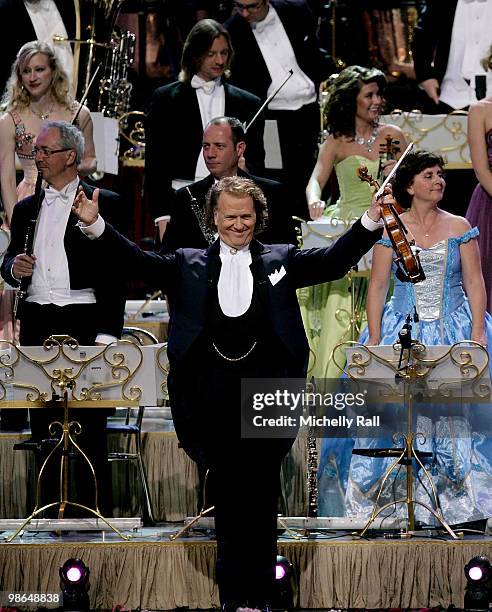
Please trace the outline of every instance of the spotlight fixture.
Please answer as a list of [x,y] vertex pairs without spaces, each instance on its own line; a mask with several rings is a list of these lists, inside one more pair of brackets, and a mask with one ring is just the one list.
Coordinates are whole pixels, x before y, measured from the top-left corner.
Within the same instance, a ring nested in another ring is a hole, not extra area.
[[272,609],[293,609],[294,605],[293,582],[293,565],[285,556],[277,556],[275,570],[275,593],[272,605]]
[[492,579],[492,567],[490,562],[486,556],[476,556],[469,561],[465,566],[464,571],[467,582],[465,589],[464,604],[464,609],[481,611],[489,609],[489,603],[492,599],[491,597]]
[[64,563],[59,570],[62,591],[63,605],[63,610],[74,612],[89,612],[88,582],[89,576],[89,569],[82,560],[71,558]]

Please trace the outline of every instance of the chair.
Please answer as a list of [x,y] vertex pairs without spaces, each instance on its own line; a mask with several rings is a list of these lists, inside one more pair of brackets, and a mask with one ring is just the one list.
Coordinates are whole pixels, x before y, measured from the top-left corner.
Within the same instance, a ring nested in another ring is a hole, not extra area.
[[[138,467],[138,471],[145,499],[144,512],[144,517],[147,523],[154,523],[151,499],[145,467],[142,455],[142,448],[141,431],[145,408],[141,405],[138,409],[136,418],[132,417],[132,408],[126,408],[126,415],[124,423],[109,420],[106,429],[107,434],[124,434],[127,438],[126,450],[119,452],[108,452],[108,461],[137,461]],[[134,327],[124,327],[122,333],[122,339],[126,339],[134,342],[139,345],[157,344],[158,340],[155,335],[147,330]],[[131,452],[131,443],[133,435],[135,442],[135,452]]]

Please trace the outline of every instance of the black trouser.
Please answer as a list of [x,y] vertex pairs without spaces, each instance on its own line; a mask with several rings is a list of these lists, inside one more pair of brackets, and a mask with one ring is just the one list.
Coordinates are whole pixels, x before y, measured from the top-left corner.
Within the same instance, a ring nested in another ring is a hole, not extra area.
[[280,469],[282,457],[270,448],[275,440],[242,440],[229,445],[229,450],[225,452],[228,445],[223,446],[215,464],[211,468],[211,483],[215,507],[215,524],[217,543],[217,556],[216,575],[221,603],[244,605],[261,608],[272,601],[274,590],[274,570],[277,552],[277,508],[280,489]]
[[[282,459],[291,444],[291,440],[241,439],[241,377],[257,376],[269,355],[255,350],[248,359],[237,363],[229,363],[217,358],[217,353],[206,353],[201,356],[200,364],[191,360],[183,370],[184,378],[171,375],[168,380],[178,436],[187,433],[195,438],[195,444],[185,448],[201,467],[202,474],[207,466],[210,470],[206,490],[207,507],[211,501],[215,506],[215,525],[217,544],[216,576],[221,604],[261,607],[272,601],[274,590],[274,572],[277,550],[277,510],[280,487],[280,470]],[[191,411],[187,422],[184,413],[187,409]],[[274,365],[270,365],[269,370],[275,375]]]
[[[26,302],[22,305],[20,333],[20,346],[42,345],[49,335],[69,335],[76,339],[80,345],[94,345],[97,332],[95,328],[96,304],[80,304],[61,307],[53,305],[42,305]],[[97,476],[99,495],[99,506],[103,513],[109,515],[111,511],[110,474],[107,460],[106,419],[108,411],[95,408],[69,409],[69,419],[81,423],[81,434],[73,436],[76,442],[83,450],[93,465]],[[68,499],[94,508],[94,483],[88,464],[77,451],[70,461],[71,485]],[[30,409],[30,418],[32,437],[37,440],[50,439],[49,425],[54,421],[63,421],[63,410],[59,408],[46,408]],[[47,464],[41,482],[41,505],[59,500],[59,479],[60,453]],[[36,465],[39,470],[51,449],[45,445],[42,451],[36,454]],[[69,507],[65,516],[87,515],[87,513]],[[56,431],[57,438],[60,431],[58,427]]]

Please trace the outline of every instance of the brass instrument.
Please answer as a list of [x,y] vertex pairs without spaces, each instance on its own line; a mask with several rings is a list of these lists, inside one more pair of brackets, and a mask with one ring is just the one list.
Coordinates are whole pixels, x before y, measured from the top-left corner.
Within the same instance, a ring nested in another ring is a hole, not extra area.
[[114,31],[111,41],[111,47],[106,58],[104,75],[100,82],[99,89],[99,95],[98,110],[108,117],[119,118],[126,114],[129,110],[130,97],[132,85],[128,79],[129,69],[134,62],[136,35],[129,31],[124,31],[118,34]]
[[[96,66],[105,62],[96,51],[100,49],[113,51],[114,45],[112,31],[117,14],[124,0],[74,0],[76,15],[76,37],[71,39],[56,35],[52,37],[55,44],[63,42],[74,43],[74,96],[79,97],[80,93],[88,90]],[[80,61],[81,48],[86,48],[87,53],[82,64]],[[78,75],[82,76],[81,81],[77,87]],[[86,17],[82,26],[82,17]]]

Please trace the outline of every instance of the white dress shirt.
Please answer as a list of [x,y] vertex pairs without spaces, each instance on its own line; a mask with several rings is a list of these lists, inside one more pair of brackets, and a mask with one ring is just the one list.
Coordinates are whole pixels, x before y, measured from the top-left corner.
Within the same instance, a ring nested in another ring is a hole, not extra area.
[[[195,90],[199,106],[203,131],[211,119],[225,115],[225,91],[220,78],[210,81],[205,81],[197,75],[194,75],[191,81],[191,86]],[[195,182],[200,180],[209,175],[209,171],[206,166],[201,150],[198,156],[195,174]]]
[[269,97],[277,89],[288,74],[289,70],[293,69],[293,75],[267,107],[272,110],[296,110],[316,100],[316,91],[314,83],[300,68],[290,41],[282,23],[274,7],[270,3],[268,12],[264,20],[252,24],[253,33],[264,59],[272,81],[267,93]]
[[24,3],[34,28],[37,39],[48,43],[53,46],[60,60],[62,66],[67,73],[70,83],[73,83],[74,60],[73,53],[69,42],[53,42],[53,36],[58,35],[68,39],[68,34],[58,9],[54,0],[39,0],[35,2],[24,0]]
[[481,60],[486,56],[492,42],[492,0],[458,0],[454,20],[449,54],[446,72],[441,85],[440,100],[455,109],[463,108],[477,101],[475,90],[475,75],[486,75],[487,89],[487,96],[492,95],[492,71],[486,72],[481,64]]

